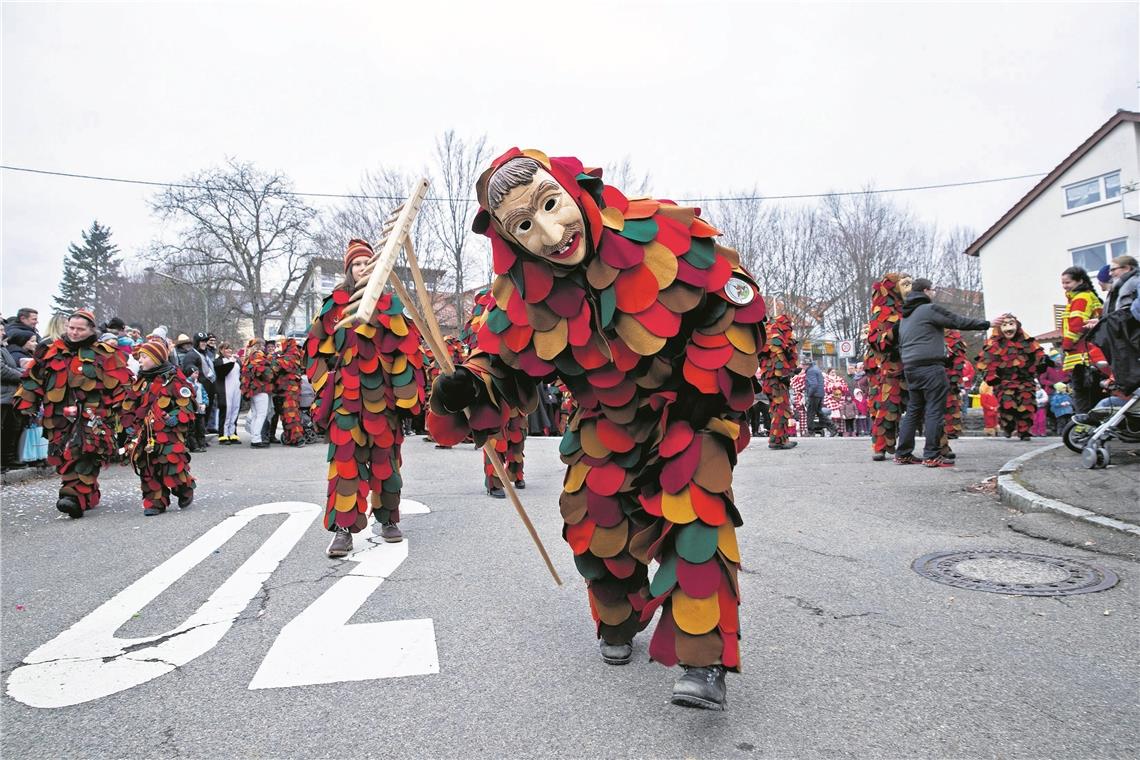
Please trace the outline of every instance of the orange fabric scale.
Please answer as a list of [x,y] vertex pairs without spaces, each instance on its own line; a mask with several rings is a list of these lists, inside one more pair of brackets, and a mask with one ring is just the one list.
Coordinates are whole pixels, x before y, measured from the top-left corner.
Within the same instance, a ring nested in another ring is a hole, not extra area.
[[[627,643],[661,611],[648,651],[661,664],[713,665],[739,670],[739,556],[734,529],[742,523],[730,486],[737,453],[748,441],[744,415],[753,403],[758,348],[764,344],[765,302],[734,251],[715,242],[716,230],[698,217],[699,210],[656,199],[628,199],[577,160],[512,149],[494,162],[477,187],[481,205],[474,230],[490,237],[496,275],[477,336],[478,345],[464,365],[482,386],[468,419],[433,401],[427,420],[432,436],[445,445],[472,434],[477,442],[504,434],[501,406],[527,413],[535,408],[535,381],[562,381],[576,405],[559,448],[567,468],[560,504],[566,542],[587,585],[589,606],[599,637],[612,644]],[[499,166],[520,156],[536,160],[578,207],[584,226],[556,255],[576,256],[572,266],[535,254],[518,242],[488,211],[487,183]],[[660,567],[650,582],[647,566],[656,560]]]
[[[328,486],[324,526],[329,531],[341,526],[355,533],[366,528],[369,514],[374,514],[380,523],[398,522],[401,485],[400,469],[403,434],[399,416],[419,414],[425,399],[423,360],[418,330],[403,316],[403,305],[397,297],[387,292],[379,299],[374,317],[368,324],[337,328],[351,294],[339,288],[326,298],[305,341],[306,371],[317,397],[317,407],[327,398],[332,405],[328,437]],[[323,389],[331,377],[334,385],[330,395]]]

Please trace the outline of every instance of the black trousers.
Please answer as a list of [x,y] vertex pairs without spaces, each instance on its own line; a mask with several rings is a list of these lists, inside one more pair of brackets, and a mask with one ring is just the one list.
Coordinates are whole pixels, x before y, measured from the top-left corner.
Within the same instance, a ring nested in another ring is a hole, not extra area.
[[1081,364],[1074,367],[1071,373],[1073,389],[1072,398],[1075,412],[1079,414],[1088,413],[1105,395],[1099,383],[1102,377],[1101,373],[1093,367]]
[[809,434],[813,434],[820,432],[821,428],[828,430],[834,435],[838,434],[837,430],[830,417],[830,412],[822,409],[823,397],[814,397],[808,396],[806,400],[807,425]]
[[0,464],[5,469],[19,464],[19,457],[18,446],[21,433],[25,426],[26,420],[25,416],[16,412],[13,405],[7,403],[2,405],[2,414],[0,414],[0,452]]
[[913,456],[916,430],[921,415],[925,436],[923,459],[932,459],[940,453],[946,403],[949,387],[945,366],[941,364],[903,368],[909,391],[906,413],[902,419],[896,451],[896,457]]

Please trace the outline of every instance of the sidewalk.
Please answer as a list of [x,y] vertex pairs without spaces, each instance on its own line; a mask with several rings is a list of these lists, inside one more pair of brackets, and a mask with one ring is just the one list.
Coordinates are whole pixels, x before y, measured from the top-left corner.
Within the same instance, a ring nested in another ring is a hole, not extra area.
[[1111,446],[1112,462],[1108,468],[1092,470],[1084,466],[1080,455],[1073,453],[1060,443],[1032,451],[1006,463],[999,473],[998,492],[1002,501],[1025,512],[1053,512],[1125,533],[1140,538],[1140,447],[1124,445],[1114,442]]

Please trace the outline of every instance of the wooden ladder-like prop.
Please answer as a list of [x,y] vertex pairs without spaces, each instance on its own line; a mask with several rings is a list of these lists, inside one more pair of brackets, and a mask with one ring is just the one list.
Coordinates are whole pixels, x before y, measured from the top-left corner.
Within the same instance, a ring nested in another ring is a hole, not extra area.
[[[426,196],[428,180],[421,178],[412,188],[406,201],[395,209],[385,221],[380,242],[373,250],[378,250],[365,269],[367,279],[357,287],[346,306],[344,319],[337,323],[337,328],[369,323],[374,316],[377,302],[382,294],[386,281],[390,283],[404,304],[405,309],[431,349],[443,372],[450,374],[455,371],[415,254],[411,239],[412,224]],[[522,520],[556,584],[561,585],[561,580],[517,493],[492,440],[486,440],[483,449],[517,513]],[[402,248],[419,298],[414,299],[394,269],[397,258]]]

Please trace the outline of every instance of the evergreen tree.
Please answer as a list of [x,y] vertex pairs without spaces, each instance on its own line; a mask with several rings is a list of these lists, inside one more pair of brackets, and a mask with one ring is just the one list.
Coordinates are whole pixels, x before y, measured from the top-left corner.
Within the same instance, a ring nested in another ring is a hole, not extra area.
[[82,232],[83,246],[70,245],[66,256],[58,295],[54,297],[55,308],[64,314],[83,307],[92,307],[101,321],[114,316],[108,312],[116,303],[116,296],[121,283],[119,248],[111,242],[111,230],[94,221],[89,230]]

